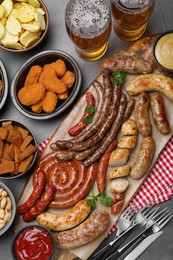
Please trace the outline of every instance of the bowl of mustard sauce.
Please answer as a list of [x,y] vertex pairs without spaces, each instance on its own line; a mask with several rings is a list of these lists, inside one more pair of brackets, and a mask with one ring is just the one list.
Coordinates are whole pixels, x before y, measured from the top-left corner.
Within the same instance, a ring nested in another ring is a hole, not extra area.
[[171,72],[173,72],[173,30],[169,31],[168,31],[160,35],[157,39],[154,45],[153,52],[154,58],[157,64],[164,70]]

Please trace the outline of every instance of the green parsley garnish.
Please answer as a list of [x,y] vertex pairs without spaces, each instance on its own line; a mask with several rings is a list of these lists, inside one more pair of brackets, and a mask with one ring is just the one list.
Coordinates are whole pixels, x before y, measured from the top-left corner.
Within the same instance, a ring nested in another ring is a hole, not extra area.
[[127,75],[126,73],[117,71],[113,71],[112,74],[112,76],[114,84],[122,84]]
[[92,115],[95,111],[95,107],[91,105],[91,106],[85,108],[85,110],[88,114]]
[[93,210],[96,206],[96,200],[97,202],[99,198],[100,199],[100,203],[105,206],[109,206],[112,202],[112,199],[110,197],[106,197],[105,193],[103,192],[99,193],[97,195],[93,195],[92,198],[87,200],[87,202]]
[[83,117],[82,122],[86,123],[86,125],[91,124],[93,119],[93,117],[92,116],[88,116],[84,118]]

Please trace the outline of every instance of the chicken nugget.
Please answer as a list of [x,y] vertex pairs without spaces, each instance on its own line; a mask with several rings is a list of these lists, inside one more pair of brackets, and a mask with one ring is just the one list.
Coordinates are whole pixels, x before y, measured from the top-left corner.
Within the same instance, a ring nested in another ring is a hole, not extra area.
[[57,105],[58,99],[57,93],[56,95],[54,92],[48,91],[47,90],[46,95],[43,101],[42,100],[42,105],[43,111],[48,112],[46,113],[50,113],[54,111]]
[[46,89],[47,90],[54,92],[58,94],[64,93],[67,89],[67,86],[59,79],[58,79],[55,71],[51,64],[50,65],[45,67],[39,79],[39,81]]
[[62,78],[61,77],[62,83],[63,81],[65,85],[69,88],[71,88],[73,85],[75,81],[75,74],[73,72],[69,71],[68,70]]
[[61,94],[58,94],[58,99],[61,100],[66,100],[68,97],[68,91],[65,92]]
[[43,70],[41,66],[37,65],[35,65],[31,67],[28,74],[27,75],[25,82],[24,86],[25,84],[25,86],[28,85],[34,84],[38,82],[40,76]]
[[19,90],[18,95],[19,100],[23,105],[27,106],[31,106],[31,105],[39,103],[40,101],[44,99],[46,92],[46,90],[44,86],[40,83],[34,83],[36,84],[27,85],[27,87],[25,86]]
[[61,59],[58,59],[56,62],[52,63],[52,65],[55,70],[56,74],[58,78],[62,78],[65,74],[67,70],[65,62]]
[[41,113],[42,109],[42,101],[38,103],[31,106],[31,110],[35,113]]

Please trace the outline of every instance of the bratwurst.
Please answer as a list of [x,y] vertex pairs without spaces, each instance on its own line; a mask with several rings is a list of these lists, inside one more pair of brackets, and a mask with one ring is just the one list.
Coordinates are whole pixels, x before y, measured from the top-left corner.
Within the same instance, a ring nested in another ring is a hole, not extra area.
[[69,249],[78,247],[88,243],[92,241],[97,237],[103,233],[105,231],[109,224],[110,220],[109,214],[105,211],[101,210],[98,210],[93,213],[92,213],[90,217],[78,226],[76,228],[66,231],[65,231],[55,234],[55,239],[58,247],[64,249]]

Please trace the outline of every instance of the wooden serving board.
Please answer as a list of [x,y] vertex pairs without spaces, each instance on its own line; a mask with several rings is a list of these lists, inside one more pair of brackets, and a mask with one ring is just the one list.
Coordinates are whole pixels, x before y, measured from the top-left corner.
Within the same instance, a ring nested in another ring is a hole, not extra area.
[[[96,98],[96,94],[93,85],[91,83],[72,109],[59,126],[55,130],[48,144],[44,150],[42,157],[52,151],[50,148],[50,144],[55,142],[58,139],[62,140],[70,138],[67,132],[68,129],[77,122],[81,117],[83,113],[84,109],[86,105],[85,96],[86,91],[91,91]],[[109,231],[112,226],[118,218],[121,212],[115,215],[111,215],[109,207],[105,207],[98,203],[97,208],[101,208],[105,210],[110,214],[110,225],[102,235],[98,238],[86,245],[80,247],[69,252],[65,250],[61,250],[58,253],[57,259],[66,259],[70,260],[76,258],[76,256],[83,260],[87,259],[90,254],[98,245],[103,239]],[[141,40],[142,52],[140,52],[140,41],[139,41],[126,50],[129,55],[137,53],[137,55],[142,54],[144,58],[150,57],[153,63],[153,58],[151,54],[152,49],[152,45],[156,36],[151,36],[153,37],[144,38],[143,43]],[[159,154],[162,150],[173,133],[166,135],[161,135],[156,128],[152,119],[151,110],[150,115],[152,126],[152,135],[156,143],[156,148],[155,152],[150,169],[151,169],[156,161]],[[128,177],[130,184],[128,189],[126,193],[124,205],[122,210],[126,207],[129,202],[134,196],[149,173],[151,171],[149,170],[146,175],[142,178],[138,180],[134,180]],[[30,178],[26,184],[19,201],[19,205],[27,199],[33,188],[32,181],[32,174]],[[169,120],[172,131],[173,129],[173,122],[171,119],[173,104],[168,99],[164,97],[165,105]],[[132,165],[135,160],[138,149],[143,138],[139,133],[138,138],[138,142],[136,148],[132,152],[129,160],[126,164]],[[16,230],[29,224],[24,223],[21,217],[22,216],[18,216],[16,222]],[[126,93],[125,86],[132,78],[136,77],[136,75],[128,75],[125,82],[123,86],[123,92]],[[87,197],[88,198],[94,194],[98,194],[96,182]],[[55,213],[59,213],[63,210],[57,210],[49,209],[48,211]],[[109,182],[108,180],[106,194],[111,196],[109,189]],[[97,80],[102,83],[102,75],[98,75]],[[120,129],[117,139],[119,139],[121,133]],[[144,52],[144,43],[147,43],[145,47],[146,52]],[[108,167],[109,172],[114,167]],[[28,223],[33,224],[37,222],[35,221]],[[150,46],[150,52],[147,50]],[[131,118],[134,117],[132,112]],[[147,44],[151,44],[149,47]]]

